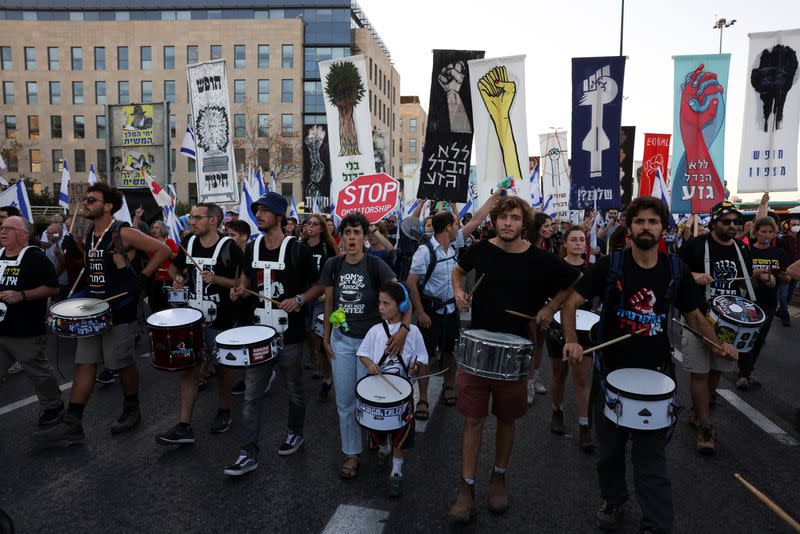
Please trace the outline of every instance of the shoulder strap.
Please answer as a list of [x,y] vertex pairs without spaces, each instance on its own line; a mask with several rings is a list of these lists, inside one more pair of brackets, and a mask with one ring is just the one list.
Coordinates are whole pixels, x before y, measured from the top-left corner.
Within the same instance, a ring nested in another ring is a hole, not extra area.
[[435,250],[432,244],[430,239],[423,242],[429,253],[429,263],[424,277],[420,280],[419,285],[419,290],[422,292],[430,279],[433,273],[438,260]]
[[216,262],[221,251],[226,242],[230,241],[232,239],[228,236],[222,236],[218,241],[211,259],[212,264],[216,264]]
[[[710,256],[709,241],[710,237],[707,235],[704,240],[704,272],[706,275],[711,276],[710,263]],[[711,300],[711,287],[709,283],[705,287],[705,301],[708,302]]]
[[189,238],[189,239],[187,243],[186,250],[189,254],[193,256],[193,246],[197,236],[193,234]]
[[124,243],[121,237],[121,229],[124,227],[130,227],[129,223],[117,220],[113,220],[111,229],[112,253],[117,253],[121,254],[125,262],[127,268],[132,269],[133,266],[127,254],[128,250],[124,245]]
[[605,342],[604,324],[612,312],[612,308],[616,308],[620,306],[623,295],[621,284],[623,275],[622,271],[625,252],[623,249],[613,249],[609,256],[609,264],[605,289],[603,299],[601,314],[601,319],[598,326],[598,342]]
[[666,292],[666,300],[674,307],[677,300],[678,291],[680,287],[683,275],[683,266],[681,258],[675,254],[668,254],[660,253],[658,257],[666,256],[668,264],[670,280]]
[[742,268],[742,276],[744,277],[746,286],[748,293],[749,297],[754,303],[756,299],[752,282],[748,274],[748,270],[743,257],[740,244],[734,240],[734,247],[737,253],[741,268]]
[[[398,355],[398,359],[401,367],[406,375],[408,375],[408,368],[402,356],[402,351]],[[387,322],[382,319],[381,324],[387,336],[387,339],[391,337]],[[385,351],[381,358],[377,364],[379,368],[383,365],[386,359],[390,355]]]
[[373,284],[374,290],[377,294],[380,289],[381,285],[381,281],[379,263],[377,262],[382,262],[383,260],[373,255],[365,253],[367,268],[368,275]]

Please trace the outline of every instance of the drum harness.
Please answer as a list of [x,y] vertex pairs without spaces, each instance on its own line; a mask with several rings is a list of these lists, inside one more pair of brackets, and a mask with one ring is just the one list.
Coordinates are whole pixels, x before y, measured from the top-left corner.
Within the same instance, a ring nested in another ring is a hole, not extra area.
[[[260,248],[264,235],[259,235],[253,243],[253,255],[252,268],[257,269],[262,269],[263,275],[264,295],[269,298],[273,298],[272,289],[272,270],[282,271],[286,269],[286,251],[293,239],[297,239],[293,236],[285,236],[280,244],[278,262],[260,261]],[[282,347],[283,334],[288,327],[288,313],[278,308],[273,308],[273,304],[269,301],[265,300],[262,307],[257,304],[254,314],[256,323],[262,325],[273,327],[278,334],[279,346]],[[296,245],[293,249],[291,258],[293,267],[296,267]]]
[[[22,249],[15,260],[0,260],[0,281],[2,281],[4,277],[4,272],[7,267],[16,267],[20,265],[25,254],[28,249],[33,248],[32,246],[27,246]],[[0,322],[3,321],[7,312],[7,305],[0,301]],[[0,258],[5,252],[5,248],[0,248]]]
[[[610,253],[607,279],[600,316],[600,320],[597,324],[597,342],[602,343],[605,339],[605,322],[612,317],[613,310],[624,307],[623,274],[623,262],[625,255],[630,255],[630,251],[617,249]],[[607,406],[619,416],[623,407],[618,399],[610,400],[607,394],[606,381],[607,373],[602,360],[602,351],[598,351],[595,355],[594,362],[594,370],[589,405],[593,405],[598,393],[602,395]],[[668,262],[670,279],[665,296],[671,307],[674,306],[683,273],[683,268],[681,260],[677,255],[659,253],[659,262],[665,255]],[[672,424],[667,434],[666,441],[670,441],[682,408],[673,403],[671,409]],[[677,383],[674,364],[671,357],[672,348],[670,343],[670,354],[664,363],[663,372]],[[590,426],[595,411],[589,409]]]
[[[745,281],[746,286],[750,300],[754,302],[756,301],[755,295],[751,280],[747,275],[748,271],[738,243],[735,240],[733,245],[736,251]],[[706,275],[711,276],[710,267],[710,253],[708,240],[713,238],[708,234],[704,243],[704,269]],[[710,284],[706,286],[705,293],[705,297],[707,302],[711,300],[711,289]]]
[[[195,266],[196,273],[195,278],[194,299],[190,298],[188,302],[190,306],[199,310],[203,313],[204,319],[207,325],[213,322],[217,313],[217,308],[214,303],[203,298],[204,292],[202,271]],[[232,239],[227,236],[223,236],[218,240],[211,258],[202,258],[194,256],[193,251],[193,246],[197,238],[197,235],[192,235],[188,241],[186,249],[198,265],[202,268],[209,266],[213,269],[217,262],[219,256],[225,243]]]

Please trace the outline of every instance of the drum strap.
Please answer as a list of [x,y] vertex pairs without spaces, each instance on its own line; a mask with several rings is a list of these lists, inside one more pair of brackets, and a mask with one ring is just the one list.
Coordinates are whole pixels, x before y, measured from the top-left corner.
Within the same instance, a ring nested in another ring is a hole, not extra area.
[[[405,363],[402,356],[402,351],[398,356],[399,361],[402,368],[406,375],[408,375],[408,368]],[[387,339],[391,337],[387,321],[382,321],[381,323],[387,336]],[[383,365],[386,360],[390,355],[385,351],[378,363],[379,368]]]
[[[21,263],[25,252],[29,249],[33,247],[27,246],[21,250],[19,254],[15,260],[0,260],[0,280],[2,280],[4,276],[4,272],[6,267],[19,266]],[[0,248],[0,258],[5,252],[5,248]]]
[[[742,271],[742,276],[745,277],[745,282],[750,300],[755,301],[756,300],[752,283],[748,275],[748,271],[738,243],[735,240],[733,245],[736,251]],[[711,276],[710,265],[710,253],[708,240],[713,238],[707,236],[704,245],[704,267],[706,275]],[[707,302],[711,300],[711,289],[710,285],[707,285],[705,291],[705,297]]]
[[192,235],[187,243],[187,249],[199,265],[204,266],[212,266],[216,265],[218,258],[225,243],[232,239],[228,236],[221,236],[216,245],[211,258],[203,258],[195,257],[193,253],[193,246],[197,237],[196,235]]

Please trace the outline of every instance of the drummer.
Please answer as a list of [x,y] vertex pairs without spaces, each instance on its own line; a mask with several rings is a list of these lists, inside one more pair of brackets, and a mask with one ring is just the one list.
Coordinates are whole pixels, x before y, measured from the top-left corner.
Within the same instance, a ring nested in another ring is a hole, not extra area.
[[[81,204],[87,219],[94,223],[86,239],[84,281],[87,285],[85,292],[88,296],[103,299],[126,293],[124,297],[116,299],[111,305],[113,326],[99,336],[83,337],[77,340],[75,367],[70,403],[62,422],[35,435],[46,446],[75,444],[84,441],[82,414],[94,387],[97,364],[102,363],[106,368],[118,369],[124,398],[122,414],[111,426],[112,435],[124,432],[136,426],[141,420],[138,395],[139,389],[139,374],[134,355],[136,337],[139,332],[138,307],[142,291],[161,265],[169,258],[170,250],[165,244],[131,227],[128,223],[116,220],[113,215],[123,206],[123,195],[118,189],[101,181],[90,186]],[[65,241],[73,239],[69,235]]]
[[[737,225],[743,216],[731,202],[724,201],[713,206],[709,223],[710,233],[689,239],[677,252],[690,268],[694,281],[705,289],[704,301],[700,305],[700,313],[707,314],[712,300],[719,295],[743,296],[754,302],[752,262],[750,250],[735,238]],[[691,373],[692,419],[698,428],[697,451],[702,454],[713,454],[716,449],[716,434],[710,414],[722,372],[737,371],[737,362],[717,357],[694,336],[684,333],[681,342],[684,367]],[[739,295],[742,288],[746,288],[746,295]]]
[[[236,274],[242,262],[243,254],[233,239],[221,235],[218,230],[223,218],[222,208],[213,203],[200,203],[192,208],[187,218],[191,235],[181,243],[181,248],[169,270],[173,280],[172,287],[176,290],[188,286],[191,296],[189,303],[195,302],[212,303],[216,308],[216,313],[205,317],[206,325],[203,330],[205,360],[213,358],[216,335],[222,331],[234,327],[236,316],[230,297],[230,290],[235,284]],[[163,445],[185,445],[194,443],[194,433],[191,425],[193,408],[197,398],[200,369],[200,365],[181,370],[180,389],[180,421],[173,428],[156,436],[156,442]],[[232,421],[230,406],[232,394],[231,374],[225,367],[217,366],[217,376],[219,400],[218,409],[210,429],[211,433],[223,433],[229,429]],[[197,269],[194,261],[210,260],[211,265],[202,265],[202,295],[195,295]],[[206,316],[207,310],[201,310]]]
[[[667,207],[655,197],[639,197],[630,203],[625,213],[631,248],[614,254],[622,254],[621,272],[612,277],[608,275],[613,256],[601,258],[578,283],[560,311],[566,342],[562,354],[574,365],[581,365],[585,358],[576,333],[576,310],[588,300],[598,297],[605,299],[600,328],[600,341],[607,341],[625,334],[639,332],[631,338],[605,349],[602,355],[603,374],[622,368],[642,368],[655,370],[674,376],[667,327],[672,303],[680,310],[689,325],[711,339],[715,339],[714,331],[697,308],[701,299],[686,266],[677,260],[675,271],[668,256],[657,252],[658,242],[668,223],[669,213]],[[602,415],[604,397],[602,387],[595,398],[597,432],[599,455],[597,468],[601,494],[601,504],[596,516],[597,525],[603,530],[617,530],[622,524],[624,504],[628,497],[625,474],[625,455],[627,440],[631,438],[635,486],[642,515],[641,531],[671,533],[673,521],[671,486],[667,477],[665,450],[668,429],[636,431],[619,427]],[[725,343],[723,352],[711,347],[716,357],[736,360],[737,352],[732,345]]]
[[[468,271],[476,269],[476,280],[485,277],[475,292],[472,310],[472,328],[514,334],[527,338],[530,323],[504,312],[508,309],[537,317],[537,323],[543,326],[549,323],[579,273],[560,258],[535,247],[523,238],[532,222],[533,212],[525,201],[515,196],[502,196],[490,211],[490,218],[497,233],[496,237],[478,242],[465,250],[451,276],[458,308],[467,310],[471,300],[463,288]],[[505,479],[514,439],[515,420],[525,414],[527,409],[526,380],[514,381],[497,380],[474,375],[459,369],[456,375],[457,407],[465,417],[462,444],[461,482],[457,500],[450,510],[449,517],[456,522],[469,522],[475,513],[475,483],[483,426],[488,413],[488,399],[492,396],[492,412],[497,418],[495,459],[489,489],[489,510],[502,514],[509,507]],[[546,297],[553,297],[553,301],[545,306]]]

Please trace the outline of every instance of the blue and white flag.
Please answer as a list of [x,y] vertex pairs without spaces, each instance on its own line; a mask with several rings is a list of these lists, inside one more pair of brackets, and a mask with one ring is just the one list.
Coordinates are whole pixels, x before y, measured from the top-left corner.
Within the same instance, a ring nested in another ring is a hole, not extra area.
[[417,198],[411,203],[406,211],[406,216],[411,216],[418,205],[420,201],[421,200]]
[[277,192],[276,174],[273,168],[270,173],[271,179],[270,191]]
[[182,230],[179,220],[175,215],[174,206],[162,206],[163,217],[164,221],[167,226],[170,238],[176,243],[180,243],[180,234]]
[[467,213],[471,213],[473,202],[471,195],[468,195],[467,202],[463,207],[460,212],[459,215],[462,220],[466,217]]
[[553,219],[555,219],[557,214],[553,200],[553,195],[548,195],[543,204],[542,211],[544,213]]
[[188,125],[180,148],[180,153],[185,155],[193,159],[196,159],[196,144],[195,137],[193,132]]
[[71,177],[68,168],[67,160],[65,159],[63,163],[59,196],[59,205],[66,210],[69,208],[69,184]]
[[20,210],[20,211],[25,218],[32,223],[34,222],[31,210],[26,188],[22,180],[18,180],[14,185],[8,188],[0,194],[0,206],[13,206]]
[[239,215],[239,219],[247,222],[251,230],[250,240],[253,240],[260,234],[255,216],[250,207],[254,200],[261,197],[256,195],[255,191],[251,189],[251,185],[247,181],[243,181],[240,198]]
[[255,173],[255,181],[256,189],[253,190],[258,192],[261,197],[266,194],[267,190],[266,185],[265,187],[262,170],[259,166]]
[[299,222],[299,217],[296,204],[294,199],[292,195],[291,200],[291,204],[289,210],[289,217],[291,217],[295,219],[295,220]]
[[94,163],[90,163],[89,173],[87,179],[87,180],[90,185],[90,186],[96,184],[97,182],[97,176],[94,167]]
[[654,182],[653,180],[652,196],[658,198],[663,202],[664,202],[670,212],[670,216],[671,224],[676,225],[675,219],[671,212],[671,195],[664,182],[661,168],[660,167],[656,169]]
[[113,215],[117,220],[126,222],[132,226],[132,220],[130,211],[124,193],[123,196],[123,202],[121,208]]
[[542,205],[542,196],[539,173],[539,165],[537,160],[534,165],[529,178],[530,182],[530,197],[531,207],[535,209],[541,209]]
[[7,169],[7,167],[6,163],[2,157],[1,153],[0,155],[0,171],[3,171]]

